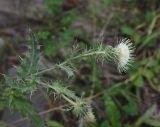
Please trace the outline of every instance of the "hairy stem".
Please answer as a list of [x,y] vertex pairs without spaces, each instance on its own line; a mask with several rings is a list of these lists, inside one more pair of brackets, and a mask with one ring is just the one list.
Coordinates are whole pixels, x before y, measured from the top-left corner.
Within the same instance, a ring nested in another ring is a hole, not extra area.
[[[75,102],[65,95],[63,94],[61,95],[63,98],[64,99],[71,104],[74,105],[77,103]],[[46,83],[41,82],[37,81],[37,83],[42,84],[44,86],[46,86],[52,89],[53,89],[51,85],[46,85]]]
[[43,70],[33,74],[33,75],[37,75],[50,71],[55,69],[60,66],[64,65],[70,62],[79,58],[91,56],[96,55],[103,55],[107,52],[103,51],[94,51],[92,52],[91,52],[84,54],[79,55],[69,59],[65,61],[60,64],[57,64],[50,68],[46,69]]
[[62,95],[63,98],[71,104],[74,105],[77,103],[73,101],[66,96],[64,95]]

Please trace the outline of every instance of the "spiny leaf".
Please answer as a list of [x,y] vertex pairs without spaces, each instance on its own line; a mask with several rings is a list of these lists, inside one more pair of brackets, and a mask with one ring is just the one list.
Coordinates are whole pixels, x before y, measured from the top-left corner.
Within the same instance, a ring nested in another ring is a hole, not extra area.
[[24,59],[22,59],[22,62],[18,72],[19,76],[23,77],[24,79],[24,77],[32,74],[37,72],[38,70],[39,55],[40,53],[39,54],[40,47],[39,47],[37,38],[33,32],[30,32],[29,35],[29,48]]
[[63,84],[65,83],[61,84],[63,83],[59,81],[54,81],[56,82],[52,82],[50,85],[48,84],[45,86],[55,91],[56,94],[62,95],[63,94],[70,98],[74,99],[75,101],[77,98],[74,92],[68,89],[68,87]]
[[70,77],[74,75],[72,68],[68,66],[64,65],[59,65],[58,67],[63,70],[68,74],[68,77]]
[[5,76],[5,85],[11,87],[9,88],[17,90],[23,93],[31,92],[29,93],[31,93],[35,91],[36,89],[36,84],[35,80],[37,80],[35,78],[37,77],[34,76],[33,75],[31,80],[27,80],[19,78],[13,80],[11,77]]
[[120,117],[120,112],[118,110],[116,105],[112,99],[107,93],[104,97],[105,100],[106,110],[109,117],[110,122],[112,126],[113,127],[123,127],[121,126]]

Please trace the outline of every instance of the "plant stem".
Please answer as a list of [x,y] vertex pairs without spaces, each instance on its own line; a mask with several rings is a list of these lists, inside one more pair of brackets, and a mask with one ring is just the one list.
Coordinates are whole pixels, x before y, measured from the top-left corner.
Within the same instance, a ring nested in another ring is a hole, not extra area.
[[76,103],[63,94],[62,97],[71,104],[73,105],[77,104]]
[[[75,102],[66,96],[67,95],[62,94],[62,97],[71,104],[73,105],[77,104]],[[46,86],[52,89],[53,89],[51,85],[46,85],[45,83],[37,81],[37,83],[42,84],[44,86]]]
[[49,71],[53,70],[57,67],[64,65],[74,60],[79,58],[84,57],[95,55],[105,54],[105,51],[95,51],[91,52],[84,54],[79,55],[69,59],[65,61],[60,64],[57,64],[50,68],[46,69],[43,70],[33,74],[34,75],[38,75]]

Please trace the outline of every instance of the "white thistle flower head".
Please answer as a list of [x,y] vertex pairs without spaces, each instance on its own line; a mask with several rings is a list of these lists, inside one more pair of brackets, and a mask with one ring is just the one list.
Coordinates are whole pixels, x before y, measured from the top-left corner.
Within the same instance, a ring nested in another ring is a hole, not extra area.
[[131,40],[126,38],[123,38],[125,39],[121,39],[121,40],[117,42],[119,43],[115,48],[114,47],[117,58],[118,62],[117,66],[118,64],[118,69],[120,72],[127,71],[131,65],[132,61],[133,63],[134,57],[133,53],[134,51],[134,46],[132,44]]

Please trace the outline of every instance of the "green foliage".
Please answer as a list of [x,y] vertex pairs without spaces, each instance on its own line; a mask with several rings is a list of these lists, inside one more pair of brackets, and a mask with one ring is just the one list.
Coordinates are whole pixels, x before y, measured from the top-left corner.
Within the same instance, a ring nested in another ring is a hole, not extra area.
[[121,118],[119,110],[118,110],[116,105],[110,96],[106,94],[104,97],[105,101],[106,109],[107,114],[109,118],[110,127],[122,127],[120,119]]
[[134,84],[134,85],[138,87],[142,87],[144,84],[144,80],[142,76],[141,75],[137,75],[136,77],[135,75]]
[[154,47],[155,43],[156,45],[156,40],[160,35],[160,30],[158,31],[157,31],[144,38],[143,42],[141,46],[142,47],[146,46],[153,47]]
[[112,0],[102,0],[103,3],[108,4],[112,2]]
[[30,34],[29,37],[29,44],[28,53],[27,51],[26,55],[24,59],[22,59],[21,65],[18,71],[18,75],[22,77],[23,78],[27,76],[30,76],[38,71],[38,67],[40,66],[37,66],[37,65],[39,61],[39,57],[40,53],[39,54],[40,47],[39,47],[37,38],[32,32],[28,33]]
[[53,0],[55,1],[49,0],[44,0],[44,3],[47,5],[49,13],[54,16],[56,16],[56,14],[61,12],[62,10],[61,6],[63,2],[63,0]]
[[127,104],[123,106],[123,111],[124,111],[126,115],[136,114],[137,112],[137,106],[135,102],[131,100],[130,101],[129,99]]
[[[112,95],[112,101],[117,102],[116,104],[119,103],[117,104],[119,105],[115,105],[123,115],[123,116],[119,117],[123,119],[128,118],[130,118],[130,116],[135,117],[137,116],[139,110],[137,104],[141,104],[142,102],[140,94],[145,94],[140,91],[145,88],[146,88],[146,84],[149,85],[150,89],[154,90],[159,93],[159,79],[158,75],[160,62],[158,61],[160,60],[159,53],[159,48],[157,48],[159,39],[159,23],[158,25],[159,15],[159,10],[160,9],[156,10],[147,9],[147,11],[145,12],[138,12],[138,14],[142,16],[135,18],[133,22],[131,20],[129,23],[125,15],[118,18],[123,19],[123,23],[118,23],[121,24],[120,29],[122,33],[126,36],[129,36],[135,42],[137,49],[137,54],[138,56],[136,60],[136,64],[134,65],[134,69],[130,70],[128,79],[127,79],[123,82],[116,84],[107,90],[105,91]],[[150,107],[147,112],[143,115],[136,121],[131,122],[133,123],[122,123],[123,120],[118,121],[125,127],[141,127],[143,124],[147,126],[153,126],[159,127],[158,122],[159,121],[150,119],[150,117],[155,110],[153,111],[151,106],[151,110]],[[105,126],[110,126],[108,125],[110,121],[109,119],[108,121],[101,124]],[[125,104],[121,104],[121,96],[124,101],[124,97],[126,100]],[[139,3],[137,2],[133,3],[132,2],[133,8],[136,8],[135,4]],[[116,116],[114,112],[112,115],[111,113],[111,118]],[[107,110],[107,103],[105,106]],[[110,111],[106,111],[107,114]],[[133,125],[134,122],[137,124]],[[133,94],[133,89],[135,90]],[[146,3],[147,4],[150,2]],[[110,120],[110,115],[109,118]]]
[[110,126],[107,122],[103,122],[100,126],[101,127],[110,127]]
[[142,39],[138,32],[133,30],[130,26],[125,25],[121,27],[121,30],[123,33],[132,37],[136,44],[138,44],[142,43],[141,40]]
[[[154,112],[156,108],[156,105],[154,103],[143,115],[139,118],[135,124],[136,127],[138,127],[151,116]],[[155,125],[157,126],[156,123]],[[153,123],[153,125],[154,125],[154,124]]]
[[48,120],[47,123],[49,127],[64,127],[64,126],[55,121]]
[[50,84],[52,85],[47,84],[46,87],[46,88],[50,88],[54,90],[56,95],[57,94],[59,95],[57,96],[61,96],[65,95],[70,98],[76,100],[77,98],[77,97],[73,91],[69,90],[67,85],[65,85],[61,82],[60,81],[56,81],[52,83]]
[[95,87],[100,90],[102,88],[101,83],[100,79],[99,81],[99,76],[101,71],[99,67],[97,67],[96,63],[95,63],[93,58],[89,59],[88,61],[90,64],[92,68],[92,72],[89,77],[90,81],[97,86]]
[[1,94],[0,99],[1,101],[0,106],[2,109],[5,108],[9,108],[13,110],[15,110],[21,113],[26,117],[32,121],[32,123],[39,127],[45,127],[44,121],[39,116],[30,102],[27,98],[28,94],[29,96],[28,92],[31,93],[36,90],[35,76],[32,76],[32,74],[36,73],[38,70],[38,64],[37,66],[39,59],[39,47],[38,42],[35,36],[31,31],[30,33],[29,48],[26,56],[23,60],[22,58],[22,62],[21,66],[18,69],[18,74],[16,78],[10,77],[6,75],[4,75],[4,83],[3,81],[0,88]]
[[65,65],[61,66],[63,65],[59,65],[59,68],[63,70],[67,73],[68,77],[70,77],[74,75],[73,70],[71,67]]
[[18,99],[18,98],[14,100],[13,101],[13,105],[12,103],[13,109],[14,109],[18,111],[25,116],[31,120],[34,124],[35,125],[38,127],[45,127],[44,121],[41,119],[37,113],[36,111],[35,113],[35,111],[32,104],[26,100]]
[[[79,29],[73,29],[68,27],[77,19],[77,10],[75,9],[71,9],[66,11],[62,9],[62,8],[64,1],[65,0],[57,0],[53,1],[49,0],[44,0],[44,2],[51,17],[53,17],[53,20],[52,18],[47,22],[49,22],[47,26],[46,25],[46,29],[50,29],[52,30],[48,31],[44,30],[43,31],[39,31],[38,34],[37,33],[39,39],[45,42],[44,49],[45,47],[45,53],[48,57],[49,56],[55,57],[56,53],[61,49],[63,48],[65,50],[67,49],[69,45],[73,42],[75,36],[76,36],[82,33],[81,32]],[[58,25],[59,26],[54,26],[54,23]],[[59,24],[56,23],[59,22]],[[52,36],[55,35],[57,36]],[[54,28],[52,29],[50,28]]]

